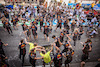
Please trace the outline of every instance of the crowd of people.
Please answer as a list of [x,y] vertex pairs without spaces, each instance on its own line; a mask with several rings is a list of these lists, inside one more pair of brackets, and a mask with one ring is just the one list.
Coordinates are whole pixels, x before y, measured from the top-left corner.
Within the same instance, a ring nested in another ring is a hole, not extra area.
[[[74,54],[74,50],[73,47],[78,45],[76,43],[77,40],[81,40],[83,34],[86,33],[88,37],[86,41],[87,42],[81,42],[81,43],[83,46],[82,52],[83,51],[81,59],[81,67],[84,67],[85,63],[85,60],[89,59],[89,53],[91,52],[92,48],[92,42],[91,38],[95,37],[99,32],[100,34],[100,15],[94,15],[93,5],[92,8],[89,10],[91,10],[89,14],[85,14],[85,9],[80,5],[78,5],[74,6],[74,8],[70,6],[67,7],[65,3],[63,5],[59,6],[55,3],[52,3],[48,8],[44,5],[42,4],[37,6],[37,10],[33,5],[29,4],[31,5],[25,7],[24,6],[20,7],[18,5],[12,9],[5,8],[3,12],[1,14],[1,19],[3,26],[5,30],[6,31],[13,36],[13,32],[11,27],[12,25],[10,24],[14,24],[13,25],[14,30],[18,30],[20,25],[21,26],[22,26],[23,31],[22,34],[24,34],[26,38],[21,40],[18,47],[20,52],[19,53],[19,57],[22,61],[22,67],[24,64],[24,60],[26,53],[26,45],[28,44],[30,45],[29,54],[29,61],[33,67],[37,66],[36,65],[36,60],[41,59],[43,59],[43,66],[45,67],[45,64],[50,63],[50,67],[52,66],[52,62],[54,62],[54,66],[57,67],[61,67],[63,63],[62,62],[62,58],[65,58],[64,65],[65,63],[65,67],[69,67],[69,63],[75,58],[72,58]],[[50,43],[50,39],[49,41],[50,36],[49,35],[54,32],[56,32],[59,27],[60,34],[58,38],[56,35],[52,35],[52,39],[54,39],[54,41],[55,42],[51,43],[51,48],[48,52],[43,46],[40,46],[36,43],[31,43],[30,41],[32,40],[31,36],[33,35],[34,39],[37,40],[38,40],[38,27],[40,27],[40,32],[44,34],[44,38]],[[4,60],[8,58],[6,57],[3,49],[2,46],[6,46],[9,44],[5,44],[0,40],[0,58],[1,66],[5,65],[4,64],[8,67],[9,67],[9,64]],[[57,49],[56,50],[56,54],[55,52],[53,56],[51,59],[50,52],[51,54],[54,49],[53,48]],[[42,57],[36,57],[36,54],[38,50],[41,56]],[[56,27],[54,30],[54,21],[56,23]],[[64,46],[63,50],[61,52],[61,46]],[[73,39],[74,43],[72,45],[71,42]],[[85,26],[83,25],[85,22],[86,24]],[[30,21],[31,20],[30,24],[28,21]],[[28,23],[29,23],[29,25],[25,24]],[[72,37],[72,38],[70,37],[71,35]],[[36,13],[37,11],[37,15]],[[34,17],[34,21],[33,19]],[[23,24],[20,24],[21,23]],[[85,27],[86,26],[86,29]],[[73,45],[75,46],[72,46]]]

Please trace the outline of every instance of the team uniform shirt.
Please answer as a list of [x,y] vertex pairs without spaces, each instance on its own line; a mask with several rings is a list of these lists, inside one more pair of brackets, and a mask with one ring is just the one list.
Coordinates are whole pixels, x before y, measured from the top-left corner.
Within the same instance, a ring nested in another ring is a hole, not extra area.
[[11,21],[15,27],[16,23],[17,25],[18,19],[19,18],[14,18],[16,19],[12,19],[12,21]]
[[4,22],[4,24],[6,28],[10,27],[10,23],[8,22]]
[[34,21],[31,23],[37,25],[39,23],[36,21]]
[[63,42],[64,36],[65,35],[62,31],[60,34],[60,41]]
[[27,36],[29,37],[30,34],[31,36],[31,28],[30,28],[28,29],[27,30]]
[[64,48],[62,52],[63,53],[68,51],[68,47],[70,46],[68,42],[63,45],[64,47]]
[[33,63],[34,63],[36,59],[35,60],[36,54],[37,53],[31,53],[31,51],[29,55],[30,59],[30,62]]
[[54,43],[57,45],[55,46],[60,47],[60,45],[58,39],[59,38],[54,39],[58,41]]
[[44,22],[43,18],[40,18],[40,26],[43,26],[43,20]]
[[72,23],[71,22],[71,28],[73,32],[74,30],[76,25]]
[[65,27],[66,30],[66,34],[69,34],[69,30],[70,28],[68,24],[66,24]]
[[84,34],[82,32],[84,31],[83,27],[80,27],[79,29],[80,35]]
[[60,27],[61,29],[62,23],[62,19],[60,19],[59,18],[57,27]]
[[66,53],[66,57],[65,64],[69,64],[72,60],[72,55],[74,54],[74,50],[70,50],[72,51],[67,51]]
[[55,67],[61,67],[62,63],[62,53],[56,53],[58,54],[54,55],[54,59],[53,59]]
[[26,54],[26,45],[27,44],[23,43],[19,45],[19,48],[21,53],[19,54],[24,55]]
[[44,28],[44,34],[48,34],[49,32],[49,26],[45,25]]
[[76,31],[74,34],[73,39],[75,42],[77,40],[77,36],[80,34]]
[[64,27],[65,29],[68,24],[67,21],[64,21]]
[[27,25],[26,24],[22,24],[23,31],[27,30]]
[[16,25],[16,20],[15,19],[11,19],[13,20],[11,22],[14,24],[12,25]]
[[32,27],[31,25],[32,33],[33,35],[37,35],[37,31],[36,33],[37,29],[37,28],[34,24]]

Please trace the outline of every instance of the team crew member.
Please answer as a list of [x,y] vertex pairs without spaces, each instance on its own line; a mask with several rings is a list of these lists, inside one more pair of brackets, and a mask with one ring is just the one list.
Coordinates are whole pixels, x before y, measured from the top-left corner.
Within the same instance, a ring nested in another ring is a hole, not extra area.
[[34,37],[35,41],[38,37],[37,32],[37,28],[33,23],[32,27],[31,25],[32,33]]
[[63,54],[65,52],[69,50],[68,49],[69,46],[72,47],[70,43],[71,42],[71,38],[68,36],[67,35],[68,39],[68,40],[65,41],[65,44],[63,44],[64,48],[62,51]]
[[70,26],[68,25],[69,21],[68,19],[64,21],[64,28],[67,29],[67,26]]
[[74,31],[76,24],[74,19],[71,24],[71,28],[72,32]]
[[6,55],[5,54],[3,49],[3,45],[6,46],[9,44],[4,44],[1,40],[0,38],[0,54]]
[[36,60],[41,59],[43,58],[41,57],[36,57],[36,51],[40,50],[38,49],[35,48],[31,49],[31,50],[29,54],[29,61],[32,65],[32,67],[36,67],[35,62],[36,64]]
[[28,25],[27,27],[28,29],[23,33],[27,33],[27,37],[28,41],[32,40],[31,37],[31,29]]
[[82,39],[81,38],[81,35],[84,33],[83,26],[80,26],[79,29],[79,33],[78,40]]
[[9,64],[5,61],[7,58],[5,55],[0,53],[0,67],[9,67]]
[[[66,59],[64,63],[65,63],[65,67],[70,67],[69,66],[69,64],[72,60],[72,56],[74,53],[74,49],[73,51],[70,45],[68,48],[68,51],[65,52],[66,54],[63,53],[64,56],[65,54]],[[67,65],[68,63],[68,66]]]
[[18,47],[20,51],[19,58],[21,59],[22,57],[22,67],[24,63],[24,59],[26,54],[26,44],[25,44],[23,39],[22,39],[19,44],[19,47]]
[[27,24],[26,26],[25,21],[22,25],[22,27],[23,31],[27,30]]
[[62,43],[64,39],[64,35],[65,35],[62,31],[60,34],[60,39],[61,43]]
[[83,46],[87,44],[90,44],[92,48],[92,41],[89,37],[85,43],[81,42],[80,42]]
[[43,17],[41,17],[40,20],[40,29],[42,33],[43,24],[43,20],[44,22]]
[[52,33],[52,27],[53,25],[51,21],[49,21],[49,33]]
[[55,32],[59,26],[60,27],[60,31],[61,31],[62,25],[62,19],[60,18],[58,18],[58,21],[57,26]]
[[74,47],[76,44],[77,37],[79,36],[79,33],[77,29],[73,32],[73,35]]
[[36,27],[38,23],[36,18],[32,23],[29,24],[32,25],[34,24]]
[[[55,45],[54,46],[57,50],[56,49],[56,54],[55,54],[53,59],[52,59],[51,63],[54,62],[54,66],[57,67],[61,67],[62,65],[62,56],[63,56],[59,48]],[[64,55],[64,57],[65,57],[65,56]]]
[[[66,34],[69,34],[70,26],[69,28],[68,22],[65,22],[64,25],[64,29],[66,30]],[[68,19],[67,21],[69,21]]]
[[8,18],[6,22],[4,22],[5,27],[10,35],[10,33],[13,33],[11,27],[10,28],[11,25],[8,20]]
[[90,53],[92,49],[91,47],[91,43],[89,43],[85,44],[86,45],[82,44],[84,45],[82,50],[83,52],[83,54],[81,58],[81,67],[83,67],[85,64],[85,60],[88,59],[89,55],[89,51]]
[[13,23],[13,28],[15,29],[16,24],[15,19],[16,18],[12,18],[11,22]]
[[49,43],[49,26],[47,26],[47,23],[45,23],[44,30],[43,34],[44,32],[44,36],[45,40],[47,35],[47,39]]
[[40,52],[40,56],[41,55],[43,59],[43,63],[44,67],[45,67],[45,63],[47,63],[51,62],[51,59],[50,54],[53,50],[53,43],[51,46],[51,50],[47,52],[45,50],[41,50]]
[[17,16],[15,16],[15,25],[18,31],[18,25],[17,25],[19,20]]
[[60,42],[60,38],[58,38],[54,35],[52,37],[54,40],[54,42],[58,48],[59,47],[63,44]]

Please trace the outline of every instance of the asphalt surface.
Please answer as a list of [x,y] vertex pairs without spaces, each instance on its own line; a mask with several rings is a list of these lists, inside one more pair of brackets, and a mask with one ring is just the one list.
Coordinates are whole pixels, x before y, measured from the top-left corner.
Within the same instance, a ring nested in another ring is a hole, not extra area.
[[[11,34],[8,34],[7,30],[6,32],[3,27],[0,27],[0,37],[4,43],[8,43],[8,46],[4,47],[6,46],[3,47],[6,55],[8,58],[7,62],[9,63],[10,67],[21,67],[21,61],[18,57],[19,53],[18,46],[21,39],[25,38],[24,34],[21,35],[22,29],[22,28],[23,27],[19,26],[18,30],[14,30],[12,27],[13,32],[13,36],[9,35]],[[92,62],[87,66],[94,67],[92,66],[98,64],[96,63],[98,58],[100,58],[100,34],[99,34],[94,38],[92,38],[93,44],[92,48],[92,52],[90,52],[90,59],[86,61],[89,62],[87,63]],[[84,33],[81,38],[81,40],[77,40],[76,46],[74,48],[73,44],[73,40],[71,43],[72,46],[75,52],[74,56],[73,54],[73,59],[71,63],[72,64],[72,67],[75,66],[73,67],[77,67],[80,65],[77,65],[81,62],[82,48],[83,46],[79,43],[82,42],[83,42],[87,40],[86,34]],[[58,36],[59,36],[60,32],[59,28],[58,30],[57,28],[57,32],[54,32],[55,27],[53,27],[53,30],[51,34],[49,35],[50,39],[50,43],[46,40],[45,41],[44,36],[42,31],[41,33],[39,29],[41,28],[38,28],[38,39],[39,40],[35,41],[32,35],[32,40],[31,42],[35,43],[34,42],[38,43],[38,45],[45,46],[43,45],[48,45],[53,42],[54,40],[52,39],[52,35],[54,35],[54,34]],[[26,45],[26,53],[24,66],[30,66],[28,54],[29,50],[29,45]],[[42,65],[42,60],[37,60],[36,64],[37,66]],[[37,51],[37,57],[40,57],[39,53]],[[63,46],[59,49],[63,50]],[[72,36],[70,36],[71,38],[72,40]],[[86,26],[85,29],[86,31]],[[90,64],[93,63],[92,65]],[[77,62],[78,64],[76,64]],[[64,58],[63,59],[64,61]]]

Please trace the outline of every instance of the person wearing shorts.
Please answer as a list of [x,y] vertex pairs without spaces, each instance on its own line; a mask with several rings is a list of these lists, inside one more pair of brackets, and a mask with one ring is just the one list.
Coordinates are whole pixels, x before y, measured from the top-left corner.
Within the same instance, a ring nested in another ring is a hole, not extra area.
[[32,33],[34,37],[35,41],[38,37],[37,32],[37,28],[33,23],[32,27],[31,25]]
[[44,29],[43,35],[44,33],[44,36],[45,40],[47,35],[47,39],[49,43],[49,25],[48,27],[46,22],[45,24]]

